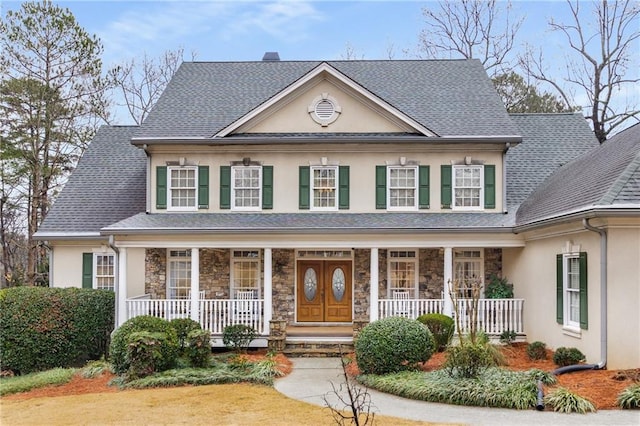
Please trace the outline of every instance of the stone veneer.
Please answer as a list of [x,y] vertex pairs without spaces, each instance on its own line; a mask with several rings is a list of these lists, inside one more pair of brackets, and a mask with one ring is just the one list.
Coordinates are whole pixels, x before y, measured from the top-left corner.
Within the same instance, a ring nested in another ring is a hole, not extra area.
[[273,320],[284,320],[291,325],[295,320],[295,249],[272,249],[272,271],[273,303]]

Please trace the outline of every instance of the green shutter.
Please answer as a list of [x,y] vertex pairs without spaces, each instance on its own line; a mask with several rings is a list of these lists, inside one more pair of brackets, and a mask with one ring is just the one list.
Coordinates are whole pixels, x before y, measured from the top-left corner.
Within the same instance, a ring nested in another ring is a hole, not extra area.
[[587,252],[580,252],[579,257],[579,276],[580,298],[580,325],[581,329],[588,329],[588,303],[587,268]]
[[430,170],[429,166],[419,166],[419,178],[418,201],[420,209],[430,209]]
[[309,210],[310,206],[310,166],[299,166],[299,209]]
[[231,166],[220,166],[220,209],[231,209]]
[[441,204],[443,209],[450,209],[452,201],[452,165],[441,165]]
[[89,289],[93,288],[93,253],[82,253],[82,288],[89,288]]
[[156,166],[156,209],[167,209],[167,166]]
[[376,166],[376,209],[387,209],[387,202],[386,198],[387,192],[387,166]]
[[262,166],[262,209],[273,209],[273,166]]
[[198,209],[209,209],[209,166],[198,166]]
[[495,208],[496,204],[495,197],[495,165],[484,165],[484,204],[485,209],[491,209]]
[[563,296],[564,292],[563,283],[563,255],[559,253],[556,257],[556,316],[556,320],[558,324],[563,324],[563,315],[564,311]]
[[349,185],[350,187],[349,173],[350,171],[349,166],[339,166],[339,178],[338,199],[338,203],[339,209],[349,209]]

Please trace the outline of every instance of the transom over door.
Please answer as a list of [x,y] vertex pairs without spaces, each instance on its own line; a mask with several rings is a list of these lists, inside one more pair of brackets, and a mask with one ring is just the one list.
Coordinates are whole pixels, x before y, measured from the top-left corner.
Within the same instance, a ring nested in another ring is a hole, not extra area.
[[297,318],[299,322],[352,322],[352,302],[351,261],[338,260],[334,261],[314,260],[298,261],[297,276]]

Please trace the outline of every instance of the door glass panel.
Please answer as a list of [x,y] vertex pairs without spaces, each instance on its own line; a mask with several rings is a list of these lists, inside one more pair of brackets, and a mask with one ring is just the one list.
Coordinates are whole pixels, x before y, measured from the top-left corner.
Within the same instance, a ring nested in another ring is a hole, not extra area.
[[315,270],[312,268],[308,268],[305,273],[304,278],[304,293],[307,301],[311,301],[315,298],[317,291],[317,276]]
[[343,271],[340,267],[334,270],[332,280],[332,287],[333,295],[336,301],[339,302],[343,299],[345,292],[345,276]]

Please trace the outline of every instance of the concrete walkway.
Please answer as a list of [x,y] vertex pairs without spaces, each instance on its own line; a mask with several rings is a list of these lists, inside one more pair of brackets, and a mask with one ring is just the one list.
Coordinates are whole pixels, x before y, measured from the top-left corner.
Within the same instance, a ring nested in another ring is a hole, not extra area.
[[[375,391],[369,389],[374,413],[415,420],[439,423],[451,423],[477,425],[640,425],[640,412],[636,410],[604,410],[588,414],[564,414],[546,411],[501,409],[459,406],[411,400]],[[321,406],[326,406],[323,397],[327,397],[332,407],[337,407],[337,397],[332,391],[332,382],[338,390],[343,378],[339,358],[293,358],[293,372],[286,377],[276,380],[275,389],[289,397]]]

